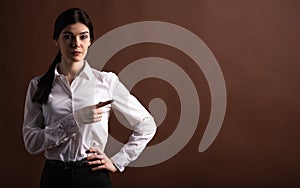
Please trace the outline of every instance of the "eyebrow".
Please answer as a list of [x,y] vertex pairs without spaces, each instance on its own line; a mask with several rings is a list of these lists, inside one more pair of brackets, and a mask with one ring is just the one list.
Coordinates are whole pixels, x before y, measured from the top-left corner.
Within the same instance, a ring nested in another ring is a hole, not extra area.
[[[62,32],[65,34],[70,34],[75,35],[73,33],[69,31]],[[87,31],[83,31],[85,32],[81,32],[80,34],[85,34],[90,32]]]

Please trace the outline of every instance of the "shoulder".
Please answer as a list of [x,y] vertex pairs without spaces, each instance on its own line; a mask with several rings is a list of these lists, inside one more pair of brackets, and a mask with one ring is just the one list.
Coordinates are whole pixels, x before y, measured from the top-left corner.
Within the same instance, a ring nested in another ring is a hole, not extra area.
[[39,84],[40,78],[43,76],[35,76],[37,77],[33,77],[30,81],[29,84],[29,88],[37,88],[38,82]]
[[92,67],[92,72],[94,76],[95,76],[97,80],[103,83],[105,83],[112,84],[118,80],[118,75],[117,77],[116,73],[112,72],[100,71],[93,68]]
[[111,71],[101,71],[90,66],[88,62],[87,65],[87,70],[88,74],[92,74],[95,79],[99,82],[104,85],[108,85],[111,86],[115,84],[115,83],[119,81],[117,74]]
[[41,76],[37,76],[37,77],[32,78],[29,83],[27,89],[27,95],[30,96],[30,100],[32,98],[38,87],[39,79],[40,81]]

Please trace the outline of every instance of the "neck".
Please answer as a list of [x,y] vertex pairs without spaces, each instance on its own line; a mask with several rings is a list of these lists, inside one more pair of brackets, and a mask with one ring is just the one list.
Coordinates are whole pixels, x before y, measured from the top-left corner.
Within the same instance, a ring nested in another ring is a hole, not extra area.
[[80,70],[83,68],[84,62],[85,61],[77,62],[67,62],[62,60],[59,64],[58,67],[59,68],[58,71],[65,76],[67,76],[65,77],[69,80],[70,84],[74,79],[77,73],[81,71]]

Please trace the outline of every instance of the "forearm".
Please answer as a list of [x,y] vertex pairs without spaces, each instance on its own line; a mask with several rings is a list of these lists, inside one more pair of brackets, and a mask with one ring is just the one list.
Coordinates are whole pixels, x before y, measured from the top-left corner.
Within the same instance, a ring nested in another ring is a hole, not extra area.
[[111,159],[115,165],[118,169],[118,170],[122,172],[125,168],[127,166],[133,161],[136,160],[143,151],[149,142],[151,141],[155,134],[156,130],[156,126],[153,119],[147,119],[147,125],[148,123],[147,129],[143,130],[137,130],[133,131],[133,132],[129,138],[128,142],[123,146],[119,152],[114,155]]
[[48,150],[58,146],[65,142],[78,133],[79,133],[79,129],[74,119],[72,114],[70,114],[62,119],[50,125],[45,127],[46,128],[41,127],[39,121],[33,121],[27,124],[24,124],[23,129],[23,137],[25,145],[26,150],[30,153],[33,154],[38,154],[46,150]]

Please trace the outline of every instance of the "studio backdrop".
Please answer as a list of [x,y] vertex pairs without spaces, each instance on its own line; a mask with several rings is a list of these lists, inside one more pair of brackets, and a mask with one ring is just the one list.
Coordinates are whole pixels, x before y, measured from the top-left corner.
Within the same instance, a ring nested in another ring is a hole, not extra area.
[[[55,56],[57,49],[52,39],[54,22],[58,14],[67,8],[76,7],[84,9],[91,17],[95,30],[95,39],[88,52],[87,59],[90,65],[97,69],[116,73],[125,85],[153,115],[158,126],[157,133],[140,157],[121,173],[110,174],[114,188],[129,187],[145,188],[156,187],[166,188],[185,187],[189,188],[250,187],[299,187],[300,150],[299,146],[300,118],[299,114],[300,94],[299,80],[300,44],[300,2],[296,0],[186,0],[164,0],[158,1],[140,0],[46,1],[28,1],[6,1],[1,3],[1,55],[2,59],[1,88],[1,174],[0,187],[38,187],[41,173],[45,160],[42,154],[33,156],[26,152],[22,138],[23,111],[27,87],[31,79],[45,72]],[[131,131],[125,119],[115,110],[110,120],[108,145],[105,151],[109,156],[113,155],[126,141]]]

